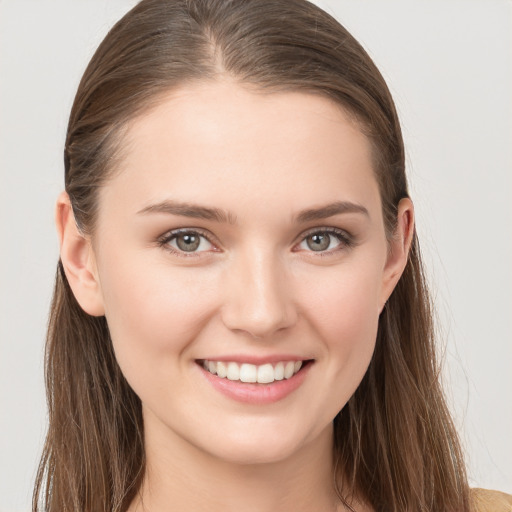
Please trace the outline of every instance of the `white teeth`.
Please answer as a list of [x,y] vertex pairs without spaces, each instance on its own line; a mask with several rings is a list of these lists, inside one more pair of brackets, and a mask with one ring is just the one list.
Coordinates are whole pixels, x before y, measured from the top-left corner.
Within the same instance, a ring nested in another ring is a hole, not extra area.
[[257,382],[257,367],[252,364],[242,364],[240,367],[240,381],[248,383],[253,383]]
[[225,363],[221,362],[217,362],[216,367],[217,365],[216,371],[217,375],[222,378],[225,378],[227,375],[227,368]]
[[229,362],[227,368],[227,375],[226,375],[229,380],[239,380],[240,374],[240,372],[238,364],[233,362]]
[[278,363],[277,363],[274,369],[274,379],[277,380],[283,380],[284,378],[284,363],[280,362]]
[[204,369],[223,378],[234,381],[241,381],[247,383],[254,383],[267,384],[285,379],[289,379],[301,369],[303,361],[285,361],[279,362],[274,365],[267,363],[259,366],[247,363],[239,364],[235,362],[227,362],[203,360],[202,365]]
[[294,362],[287,362],[284,368],[284,378],[287,379],[288,379],[293,375],[294,371]]
[[257,375],[257,382],[260,383],[270,383],[274,381],[274,369],[272,365],[270,364],[263,364],[265,365],[258,366]]

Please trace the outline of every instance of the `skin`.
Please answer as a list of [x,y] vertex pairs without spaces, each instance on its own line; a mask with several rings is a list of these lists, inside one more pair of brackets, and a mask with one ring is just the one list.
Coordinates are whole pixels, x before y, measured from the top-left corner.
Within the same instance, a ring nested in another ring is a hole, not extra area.
[[[332,420],[360,384],[374,351],[379,314],[405,268],[413,230],[413,205],[405,198],[399,205],[397,230],[391,240],[386,239],[378,186],[374,175],[369,142],[351,118],[330,99],[302,92],[262,93],[228,80],[191,85],[171,92],[160,103],[128,126],[124,155],[119,171],[100,191],[98,221],[92,241],[78,233],[65,192],[57,202],[57,223],[61,244],[61,256],[70,285],[82,308],[91,315],[106,315],[119,365],[143,404],[148,471],[139,497],[131,504],[133,510],[306,511],[339,509],[331,486]],[[259,405],[240,403],[222,395],[206,381],[196,361],[221,357],[227,354],[267,356],[289,354],[314,361],[300,387],[277,403]],[[167,213],[140,211],[170,199],[229,211],[234,224]],[[167,232],[181,228],[199,229],[208,236],[191,257],[171,253],[169,245],[178,251],[176,240],[163,245],[159,241]],[[298,223],[292,220],[299,211],[319,207],[340,200],[364,207],[367,213],[352,211]],[[313,251],[306,236],[333,227],[351,235],[349,244],[331,234],[327,250]],[[369,510],[355,500],[356,510]]]

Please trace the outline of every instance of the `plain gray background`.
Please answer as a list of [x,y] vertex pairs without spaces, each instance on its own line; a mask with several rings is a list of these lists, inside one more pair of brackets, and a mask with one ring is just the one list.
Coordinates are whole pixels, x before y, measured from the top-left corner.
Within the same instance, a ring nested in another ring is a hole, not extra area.
[[[512,2],[505,0],[318,0],[318,4],[334,15],[363,43],[385,76],[394,95],[404,129],[412,194],[416,205],[418,230],[439,312],[440,338],[445,344],[445,377],[449,398],[468,456],[471,485],[512,492],[512,180]],[[63,185],[62,151],[67,118],[80,77],[94,50],[114,22],[136,2],[132,0],[0,0],[0,471],[0,512],[29,511],[31,488],[44,435],[46,418],[42,359],[46,320],[59,250],[53,224],[53,204]]]

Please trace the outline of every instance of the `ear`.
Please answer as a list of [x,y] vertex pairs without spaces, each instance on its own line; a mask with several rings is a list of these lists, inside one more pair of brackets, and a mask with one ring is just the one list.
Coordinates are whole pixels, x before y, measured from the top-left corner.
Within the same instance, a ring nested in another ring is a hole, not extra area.
[[57,200],[55,220],[60,243],[60,258],[69,284],[77,301],[85,312],[93,316],[104,316],[103,300],[91,243],[79,230],[76,223],[69,198],[67,192],[62,192]]
[[397,222],[395,230],[389,244],[388,256],[384,270],[382,288],[380,309],[379,313],[381,312],[399,280],[406,266],[414,234],[414,209],[412,201],[408,198],[404,198],[399,202],[397,216]]

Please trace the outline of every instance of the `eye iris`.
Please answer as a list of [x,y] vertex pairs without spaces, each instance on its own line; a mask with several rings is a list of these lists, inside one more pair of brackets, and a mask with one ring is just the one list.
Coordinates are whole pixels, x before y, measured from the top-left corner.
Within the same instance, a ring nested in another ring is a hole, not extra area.
[[200,242],[199,236],[190,233],[188,234],[182,234],[176,237],[176,242],[179,249],[187,252],[191,252],[196,250],[199,246]]
[[327,249],[329,246],[330,240],[330,236],[327,234],[317,234],[310,235],[307,239],[307,243],[308,247],[314,251],[321,251]]

